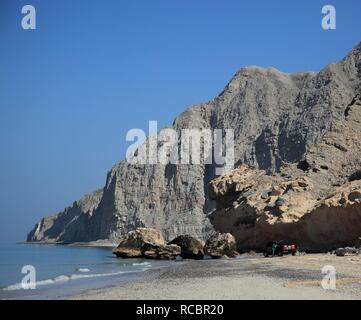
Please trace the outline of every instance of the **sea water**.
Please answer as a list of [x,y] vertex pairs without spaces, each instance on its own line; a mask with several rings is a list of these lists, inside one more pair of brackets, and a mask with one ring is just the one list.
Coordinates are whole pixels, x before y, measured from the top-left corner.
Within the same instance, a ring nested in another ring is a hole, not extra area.
[[[0,299],[60,299],[81,293],[87,290],[105,287],[141,278],[147,270],[164,267],[173,262],[139,259],[123,259],[115,257],[112,253],[111,248],[87,247],[77,247],[58,245],[26,244],[0,244]],[[24,266],[31,266],[35,271],[35,281],[36,288],[24,290],[22,280],[28,275],[22,273]]]

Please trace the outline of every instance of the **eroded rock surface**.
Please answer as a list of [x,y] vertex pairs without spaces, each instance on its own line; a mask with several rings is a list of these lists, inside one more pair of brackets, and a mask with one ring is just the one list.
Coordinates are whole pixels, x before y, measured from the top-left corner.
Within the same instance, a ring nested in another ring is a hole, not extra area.
[[350,103],[344,106],[344,119],[335,119],[331,124],[329,129],[320,141],[311,146],[305,154],[304,159],[297,164],[286,164],[280,168],[280,172],[269,176],[265,171],[260,170],[243,165],[228,175],[219,177],[209,183],[209,194],[217,203],[217,209],[209,216],[216,229],[222,232],[229,232],[236,236],[238,247],[242,249],[257,248],[261,249],[268,241],[276,239],[288,239],[298,242],[303,249],[314,251],[324,251],[346,246],[352,246],[359,242],[361,234],[361,177],[360,173],[361,163],[361,95],[357,93]]
[[168,243],[178,245],[181,249],[181,254],[182,258],[187,259],[202,259],[204,256],[204,242],[199,239],[196,238],[189,235],[181,235]]
[[124,258],[130,258],[141,257],[144,255],[144,251],[150,251],[151,248],[147,245],[152,245],[158,248],[166,245],[163,235],[158,231],[154,229],[146,228],[138,228],[137,230],[131,231],[126,235],[122,238],[117,248],[114,249],[113,252],[116,256]]
[[221,234],[217,233],[209,237],[205,244],[204,251],[205,249],[205,254],[214,258],[220,258],[225,256],[230,258],[235,257],[238,255],[235,237],[229,233]]
[[167,245],[157,245],[150,243],[145,243],[142,247],[142,254],[144,258],[152,259],[165,260],[172,260],[176,259],[176,257],[181,255],[181,248],[177,245],[173,244]]

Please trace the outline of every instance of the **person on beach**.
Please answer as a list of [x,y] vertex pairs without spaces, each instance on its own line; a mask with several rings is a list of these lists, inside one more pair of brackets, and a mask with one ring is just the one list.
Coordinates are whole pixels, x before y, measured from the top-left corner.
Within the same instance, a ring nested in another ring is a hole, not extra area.
[[272,245],[272,257],[274,257],[275,253],[275,252],[277,245],[278,244],[274,243]]

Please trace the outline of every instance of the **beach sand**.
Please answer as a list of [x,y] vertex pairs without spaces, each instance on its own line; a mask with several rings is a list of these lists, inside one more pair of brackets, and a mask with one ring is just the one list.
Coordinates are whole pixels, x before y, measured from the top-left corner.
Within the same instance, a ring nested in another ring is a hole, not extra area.
[[[157,270],[150,271],[142,280],[130,282],[121,285],[94,290],[69,298],[73,299],[157,299],[161,300],[165,299],[186,300],[199,299],[203,300],[212,299],[361,299],[361,256],[338,257],[330,254],[314,254],[268,258],[255,254],[245,254],[235,259],[208,260],[175,262],[173,266]],[[333,266],[336,270],[336,290],[326,290],[321,287],[321,282],[324,276],[320,270],[326,265]]]

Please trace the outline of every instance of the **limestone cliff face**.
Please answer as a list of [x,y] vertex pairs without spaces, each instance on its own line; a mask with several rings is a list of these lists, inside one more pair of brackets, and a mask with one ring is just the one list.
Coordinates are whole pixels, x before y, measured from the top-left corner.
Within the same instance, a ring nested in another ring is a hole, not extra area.
[[224,232],[230,232],[236,237],[239,248],[244,249],[264,247],[267,242],[273,239],[288,239],[298,242],[303,249],[314,251],[321,251],[328,250],[338,247],[360,244],[361,232],[361,93],[354,98],[350,104],[345,106],[343,118],[335,119],[326,133],[320,141],[309,148],[305,155],[304,159],[297,164],[290,164],[282,166],[279,172],[271,176],[262,171],[243,165],[236,169],[228,175],[216,178],[209,185],[211,198],[217,201],[217,209],[211,214],[210,219],[217,230]]
[[[280,171],[284,163],[298,163],[310,154],[313,146],[324,138],[325,134],[337,134],[336,127],[345,123],[346,109],[360,88],[361,68],[360,60],[361,43],[346,58],[337,64],[330,65],[318,73],[286,74],[271,68],[246,67],[239,70],[220,95],[212,101],[191,107],[175,119],[171,127],[177,130],[195,128],[233,129],[235,137],[235,155],[236,165],[245,164],[264,170],[269,175]],[[132,165],[123,160],[109,171],[104,189],[88,196],[83,203],[90,203],[91,210],[76,204],[57,215],[42,219],[28,235],[28,241],[46,241],[63,242],[88,241],[100,239],[117,239],[123,234],[138,227],[149,227],[161,230],[168,240],[182,234],[188,234],[202,238],[212,229],[206,217],[215,207],[215,202],[208,197],[208,184],[215,176],[215,165]],[[340,170],[329,165],[330,172]],[[325,179],[337,179],[326,175]]]

